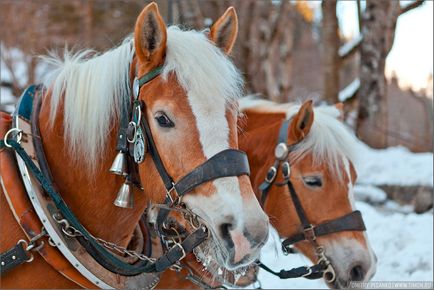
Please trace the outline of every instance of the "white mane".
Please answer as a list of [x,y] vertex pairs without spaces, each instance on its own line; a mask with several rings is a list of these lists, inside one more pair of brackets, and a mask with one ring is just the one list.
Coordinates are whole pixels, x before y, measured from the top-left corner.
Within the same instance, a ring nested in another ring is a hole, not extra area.
[[[128,101],[130,97],[129,78],[129,67],[134,54],[134,47],[132,38],[127,38],[120,46],[104,53],[88,57],[92,50],[86,50],[73,54],[65,50],[63,60],[58,56],[53,54],[42,59],[55,67],[44,84],[52,90],[51,101],[51,119],[52,125],[60,105],[64,104],[64,127],[65,137],[68,141],[71,156],[84,156],[88,167],[95,169],[99,157],[104,153],[107,137],[117,122],[122,104]],[[226,102],[231,101],[241,96],[242,88],[242,78],[233,64],[203,33],[192,31],[182,31],[176,27],[169,27],[168,32],[166,58],[162,76],[166,78],[169,72],[174,72],[183,88],[188,92],[193,91],[211,105],[216,102]]]
[[[352,132],[348,129],[344,123],[339,120],[340,113],[338,109],[333,106],[314,107],[314,121],[310,131],[307,135],[291,154],[291,160],[296,160],[302,157],[306,152],[311,152],[313,156],[314,164],[327,164],[333,174],[341,178],[342,176],[342,170],[341,166],[344,158],[346,158],[353,163],[356,161],[356,156],[357,140]],[[300,110],[300,105],[293,105],[287,112],[287,119],[292,117]]]
[[[315,164],[328,164],[330,169],[336,176],[341,177],[340,165],[342,165],[342,157],[346,158],[352,162],[356,162],[356,149],[358,145],[357,140],[353,133],[348,129],[344,123],[339,120],[340,112],[336,107],[331,106],[314,107],[314,122],[309,133],[291,154],[291,160],[296,160],[302,157],[308,152],[312,153]],[[293,117],[299,110],[302,105],[293,103],[279,104],[269,101],[258,99],[253,96],[240,99],[240,109],[245,110],[251,108],[259,111],[268,112],[285,112],[288,119]]]

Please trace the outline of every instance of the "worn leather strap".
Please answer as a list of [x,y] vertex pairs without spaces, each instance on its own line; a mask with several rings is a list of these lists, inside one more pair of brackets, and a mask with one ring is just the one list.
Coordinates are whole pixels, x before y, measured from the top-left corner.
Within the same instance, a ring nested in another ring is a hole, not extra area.
[[[366,229],[365,225],[363,221],[362,216],[360,211],[357,210],[352,212],[337,219],[320,224],[313,227],[313,230],[316,236],[322,236],[334,233],[345,231],[365,231]],[[288,247],[293,244],[301,241],[306,240],[304,232],[300,232],[286,239],[282,243],[282,247]]]
[[226,149],[213,156],[204,163],[197,167],[192,171],[178,181],[174,186],[179,196],[182,196],[196,187],[201,184],[218,178],[233,176],[250,175],[250,173],[247,155],[243,152],[235,149]]
[[18,242],[16,245],[5,252],[1,253],[0,258],[0,266],[2,276],[5,272],[6,272],[26,262],[32,258],[27,255],[26,251],[23,246],[24,243]]

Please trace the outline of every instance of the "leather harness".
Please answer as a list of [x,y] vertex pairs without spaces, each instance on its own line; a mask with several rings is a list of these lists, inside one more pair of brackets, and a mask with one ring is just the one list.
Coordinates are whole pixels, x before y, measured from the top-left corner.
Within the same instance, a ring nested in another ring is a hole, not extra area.
[[[154,261],[142,260],[134,264],[127,263],[102,246],[81,224],[63,200],[53,184],[48,167],[43,161],[38,160],[38,166],[34,161],[35,156],[30,156],[23,147],[21,138],[28,138],[29,132],[23,132],[20,128],[16,127],[9,130],[4,139],[0,141],[0,148],[13,149],[27,170],[39,184],[48,196],[50,208],[53,213],[52,217],[55,221],[67,226],[62,228],[63,233],[74,238],[85,248],[87,253],[100,265],[112,273],[125,277],[140,275],[144,273],[160,273],[178,262],[209,237],[208,229],[204,226],[197,227],[192,233],[169,249],[160,257]],[[178,182],[174,182],[164,166],[157,149],[145,113],[145,117],[139,119],[139,124],[146,136],[147,147],[166,189],[166,198],[165,202],[169,209],[160,210],[157,222],[160,222],[159,227],[163,224],[171,208],[180,205],[182,196],[186,194],[201,184],[218,178],[232,176],[249,175],[250,173],[246,154],[238,150],[228,149],[218,153],[183,177]],[[132,110],[122,109],[121,120],[117,150],[128,151],[128,145],[126,141],[127,130],[126,126],[129,116],[135,119],[134,113],[137,109],[141,111],[145,109],[144,101],[137,100],[141,87],[155,78],[162,72],[162,67],[160,66],[134,81],[134,90],[136,94]],[[18,242],[16,246],[0,256],[2,265],[1,274],[30,259],[22,242]],[[14,119],[29,121],[32,114],[31,100],[37,90],[42,90],[42,86],[32,86],[23,94]],[[35,132],[33,127],[31,135],[39,136]],[[108,285],[108,287],[119,287],[119,285]],[[98,286],[103,286],[97,282],[91,281]],[[89,287],[88,283],[82,286]],[[32,123],[36,127],[37,122]],[[148,287],[153,288],[154,284]],[[127,286],[135,285],[131,283]]]
[[[264,206],[268,193],[272,185],[281,186],[287,186],[295,209],[303,230],[285,239],[282,243],[282,249],[285,254],[294,253],[292,245],[301,241],[309,241],[314,248],[318,259],[318,263],[310,267],[304,266],[287,270],[282,270],[279,272],[275,272],[259,261],[258,266],[282,279],[303,277],[309,279],[318,279],[323,277],[327,282],[333,282],[335,278],[335,273],[333,268],[325,253],[325,249],[316,242],[317,237],[339,232],[348,231],[365,231],[366,229],[360,211],[357,210],[336,219],[316,225],[310,223],[305,211],[293,185],[290,179],[291,171],[289,157],[290,153],[298,146],[300,141],[294,144],[287,145],[289,123],[292,120],[288,119],[282,122],[279,132],[278,141],[275,150],[275,155],[276,159],[273,165],[269,169],[263,183],[258,187],[261,194],[261,204]],[[275,182],[279,167],[281,170],[284,181],[280,183]]]

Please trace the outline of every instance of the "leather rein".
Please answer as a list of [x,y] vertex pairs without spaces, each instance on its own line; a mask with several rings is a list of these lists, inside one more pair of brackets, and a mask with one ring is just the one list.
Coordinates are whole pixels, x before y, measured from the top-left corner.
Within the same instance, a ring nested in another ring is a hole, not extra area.
[[[284,121],[280,127],[278,141],[275,150],[275,162],[269,169],[263,183],[258,187],[261,194],[261,203],[264,208],[267,195],[273,184],[277,186],[287,186],[294,206],[303,230],[285,239],[282,243],[282,249],[285,255],[295,252],[291,245],[303,241],[308,241],[313,247],[318,258],[318,263],[310,267],[305,266],[294,268],[288,271],[283,269],[279,272],[275,272],[265,265],[260,262],[258,265],[266,271],[275,275],[282,279],[296,278],[303,277],[309,279],[315,279],[324,278],[327,282],[331,283],[335,280],[336,276],[334,269],[330,261],[326,256],[324,247],[318,244],[317,237],[339,232],[348,231],[365,231],[366,229],[360,211],[354,211],[348,214],[333,220],[316,225],[310,223],[305,211],[294,187],[290,179],[291,171],[289,156],[291,152],[299,143],[288,145],[287,142],[290,119]],[[275,182],[279,168],[280,167],[284,182],[280,183]]]
[[[194,169],[176,182],[172,178],[166,169],[155,144],[151,130],[145,114],[146,104],[139,99],[140,88],[161,74],[162,69],[161,65],[141,77],[134,80],[133,85],[134,99],[132,109],[128,110],[129,104],[125,104],[121,114],[121,122],[116,149],[126,153],[130,153],[131,147],[128,141],[128,127],[133,126],[135,130],[142,130],[146,144],[146,153],[149,152],[166,189],[165,207],[161,208],[158,214],[157,223],[158,233],[163,242],[166,219],[171,210],[181,208],[185,213],[184,215],[193,227],[194,231],[181,240],[174,241],[161,257],[156,259],[150,258],[142,259],[134,264],[127,263],[102,245],[100,240],[89,233],[66,204],[48,175],[35,164],[31,157],[21,145],[21,139],[24,133],[18,128],[13,128],[5,135],[5,139],[0,141],[0,147],[14,150],[24,163],[28,171],[32,174],[51,200],[55,206],[53,217],[56,222],[63,225],[62,230],[64,234],[70,238],[76,238],[79,242],[94,259],[99,264],[111,272],[123,276],[135,276],[144,273],[158,273],[175,266],[181,267],[179,261],[192,251],[209,237],[209,231],[199,218],[186,209],[182,202],[182,197],[203,183],[219,178],[233,176],[249,175],[250,173],[247,157],[245,153],[234,149],[228,149],[218,153]],[[21,253],[22,259],[21,263],[13,263],[13,267],[17,266],[29,260],[25,253],[23,243],[19,243],[12,249],[14,253]],[[9,251],[1,254],[2,270],[10,270],[12,267],[3,268],[3,262],[9,262],[12,256]],[[141,189],[140,183],[135,182],[133,175],[126,177]]]

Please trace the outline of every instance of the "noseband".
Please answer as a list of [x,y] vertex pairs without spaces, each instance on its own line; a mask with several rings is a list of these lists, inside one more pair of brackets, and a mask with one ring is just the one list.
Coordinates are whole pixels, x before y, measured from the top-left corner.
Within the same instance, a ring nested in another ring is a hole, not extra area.
[[[288,131],[290,120],[285,120],[282,124],[279,131],[278,143],[275,148],[275,155],[276,159],[273,165],[268,170],[265,180],[259,187],[261,194],[261,204],[264,206],[268,193],[272,185],[281,186],[287,186],[294,206],[303,230],[282,241],[282,249],[285,254],[294,253],[292,245],[298,242],[305,241],[309,241],[315,250],[318,260],[316,265],[309,267],[300,267],[289,270],[282,270],[279,272],[275,272],[260,262],[259,266],[265,270],[283,279],[303,277],[310,279],[317,279],[323,277],[326,281],[332,283],[335,279],[336,275],[331,263],[325,254],[325,248],[317,243],[317,237],[339,232],[348,231],[365,231],[366,229],[360,211],[354,211],[348,214],[333,220],[316,225],[311,224],[307,216],[295,189],[290,179],[291,171],[289,156],[292,151],[298,144],[287,145]],[[280,167],[284,181],[280,183],[274,182]]]

